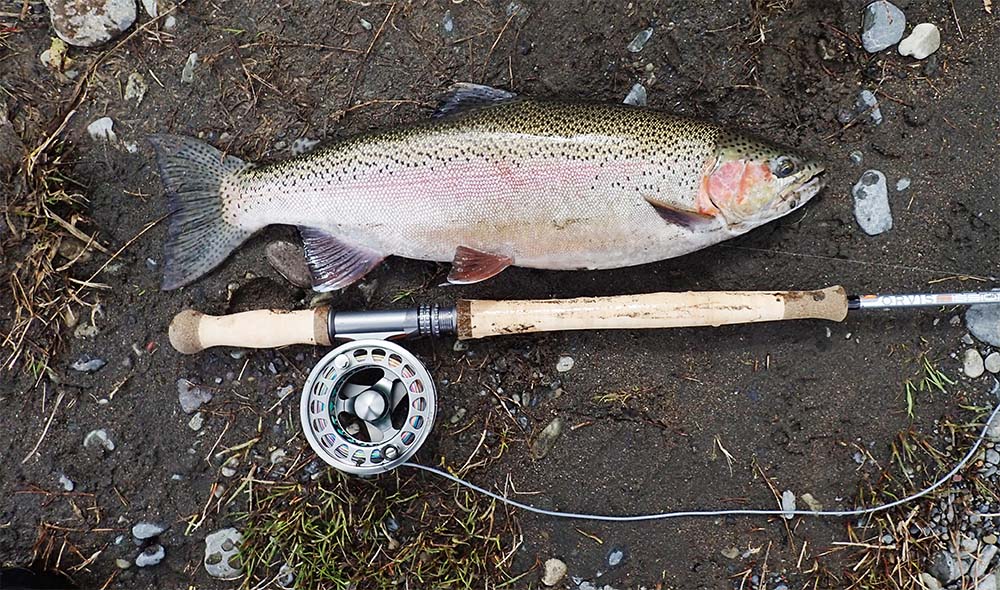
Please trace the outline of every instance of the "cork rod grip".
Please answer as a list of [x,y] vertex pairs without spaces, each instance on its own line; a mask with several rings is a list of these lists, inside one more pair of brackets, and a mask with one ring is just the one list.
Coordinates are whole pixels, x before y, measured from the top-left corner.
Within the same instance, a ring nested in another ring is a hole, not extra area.
[[458,303],[458,334],[460,339],[481,338],[498,335],[569,330],[608,329],[633,329],[708,326],[796,319],[823,319],[842,322],[848,311],[847,294],[841,286],[834,286],[822,290],[773,292],[698,292],[664,293],[569,299],[508,301],[464,300]]
[[222,316],[210,316],[191,309],[185,310],[176,315],[169,326],[169,340],[176,350],[185,354],[193,354],[214,346],[229,346],[245,348],[272,348],[296,344],[331,345],[327,325],[329,309],[323,307],[312,310],[292,311],[266,310],[257,310]]

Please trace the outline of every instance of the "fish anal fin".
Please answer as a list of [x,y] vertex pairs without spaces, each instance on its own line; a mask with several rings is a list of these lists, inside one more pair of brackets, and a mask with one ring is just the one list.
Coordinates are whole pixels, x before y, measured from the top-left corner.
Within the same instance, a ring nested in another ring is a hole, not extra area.
[[445,92],[432,117],[439,118],[477,108],[515,99],[518,95],[508,91],[488,86],[464,82],[454,84]]
[[716,224],[716,219],[713,215],[700,212],[672,207],[655,201],[647,197],[645,200],[653,207],[661,218],[668,223],[689,229],[694,229],[700,227],[705,227]]
[[303,241],[306,260],[313,278],[313,289],[322,292],[342,289],[359,280],[382,261],[386,255],[370,249],[349,244],[330,234],[318,229],[300,226],[299,231]]
[[479,282],[490,278],[500,273],[509,266],[513,264],[513,259],[507,256],[485,252],[464,246],[460,246],[456,248],[451,270],[447,278],[448,282],[454,284],[467,284]]

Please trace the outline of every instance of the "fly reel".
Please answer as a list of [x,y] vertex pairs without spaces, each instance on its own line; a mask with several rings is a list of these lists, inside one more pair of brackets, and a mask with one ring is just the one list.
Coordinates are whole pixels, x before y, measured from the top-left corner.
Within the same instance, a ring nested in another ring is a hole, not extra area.
[[304,384],[300,407],[300,415],[304,433],[313,450],[327,463],[340,470],[357,475],[372,475],[388,471],[405,462],[415,454],[430,432],[434,419],[436,407],[436,394],[433,382],[428,372],[416,357],[398,345],[383,340],[362,340],[345,343],[324,356],[313,369]]

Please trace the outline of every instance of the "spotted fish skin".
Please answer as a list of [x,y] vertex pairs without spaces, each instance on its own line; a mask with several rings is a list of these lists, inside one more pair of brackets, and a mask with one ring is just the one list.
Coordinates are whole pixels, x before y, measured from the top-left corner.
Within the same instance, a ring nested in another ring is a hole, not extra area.
[[[214,169],[212,182],[219,184],[212,215],[220,217],[224,238],[197,257],[198,268],[192,269],[183,249],[194,239],[181,225],[172,225],[167,248],[181,264],[166,269],[165,288],[180,286],[202,274],[209,259],[216,263],[251,233],[274,223],[300,226],[317,287],[325,290],[346,287],[389,255],[436,261],[455,261],[452,282],[471,282],[491,276],[508,265],[548,269],[602,269],[635,265],[682,255],[732,237],[801,206],[819,187],[799,201],[764,212],[780,196],[777,185],[760,188],[777,158],[794,158],[803,179],[783,187],[794,192],[822,169],[799,157],[708,123],[624,105],[542,101],[516,98],[403,128],[348,137],[302,157],[261,166],[249,166],[234,158],[213,157],[230,167]],[[206,146],[175,136],[157,136],[161,174],[174,210],[184,217],[186,199],[176,197],[172,164],[200,150],[195,167],[203,163]],[[748,218],[735,204],[738,199],[764,199],[771,188],[775,194]]]

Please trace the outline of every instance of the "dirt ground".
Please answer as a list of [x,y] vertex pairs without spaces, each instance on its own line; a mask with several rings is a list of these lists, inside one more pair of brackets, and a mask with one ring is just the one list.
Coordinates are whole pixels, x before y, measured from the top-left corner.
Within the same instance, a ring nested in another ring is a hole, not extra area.
[[[979,1],[899,2],[910,22],[933,22],[942,30],[943,48],[929,61],[916,62],[891,50],[870,56],[859,46],[860,1],[534,2],[461,1],[363,2],[191,0],[176,9],[174,31],[152,22],[117,45],[69,52],[86,83],[62,79],[38,60],[51,41],[46,20],[14,21],[0,43],[0,96],[30,150],[75,109],[65,128],[65,173],[85,200],[81,228],[119,256],[92,279],[108,288],[83,288],[80,324],[69,328],[41,378],[22,360],[1,376],[0,562],[22,564],[43,553],[86,587],[227,588],[240,584],[210,579],[201,564],[206,533],[239,522],[246,503],[214,501],[216,485],[233,486],[208,455],[258,437],[255,447],[264,458],[276,447],[295,457],[305,446],[296,421],[297,391],[279,403],[282,386],[298,387],[323,351],[304,347],[233,355],[226,349],[185,357],[170,349],[165,332],[172,315],[190,306],[214,314],[261,307],[303,308],[313,296],[286,283],[265,261],[264,248],[273,239],[295,237],[290,228],[270,228],[247,242],[221,268],[181,291],[160,292],[163,225],[164,202],[145,136],[159,131],[193,135],[252,161],[282,159],[299,137],[322,140],[426,118],[438,94],[456,80],[486,83],[534,96],[621,101],[635,81],[646,84],[651,108],[693,115],[758,134],[817,155],[828,165],[828,187],[800,212],[727,243],[678,259],[608,272],[557,272],[510,268],[498,279],[471,286],[441,288],[447,266],[390,258],[357,286],[332,297],[337,309],[378,308],[459,298],[546,298],[675,290],[815,288],[840,283],[851,292],[899,292],[991,287],[991,282],[959,281],[959,275],[996,276],[1000,218],[996,204],[1000,78],[1000,27]],[[423,463],[462,466],[486,429],[488,464],[467,474],[480,484],[532,493],[518,499],[565,510],[634,513],[674,509],[777,506],[772,489],[811,493],[828,508],[856,506],[858,490],[879,479],[879,467],[851,459],[860,450],[887,465],[896,433],[909,429],[931,434],[936,420],[961,413],[960,404],[985,404],[990,383],[960,378],[963,325],[950,322],[956,309],[853,315],[843,324],[812,322],[647,332],[590,332],[493,339],[456,352],[449,341],[409,343],[439,382],[439,421],[418,458]],[[520,545],[495,579],[475,581],[479,587],[529,572],[509,587],[537,586],[542,562],[556,556],[568,563],[567,587],[750,588],[752,575],[764,575],[766,587],[845,587],[856,548],[840,545],[858,522],[833,519],[687,519],[637,525],[566,521],[512,512],[520,527]],[[853,218],[851,187],[868,168],[881,169],[889,180],[894,229],[875,238],[864,235]],[[141,519],[173,524],[161,537],[167,556],[158,566],[119,571],[114,559],[136,557],[128,529]],[[958,383],[945,394],[922,392],[909,418],[902,383],[919,375],[924,355]],[[214,389],[202,430],[193,432],[178,403],[177,382],[182,377]],[[883,124],[838,120],[866,87],[880,100]],[[545,458],[530,459],[530,442],[556,416],[569,426]],[[4,284],[29,246],[2,233]],[[112,117],[119,145],[94,142],[85,126],[102,116]],[[496,404],[498,386],[506,399],[530,393],[521,426]],[[407,492],[449,495],[447,485],[407,472]],[[93,250],[73,267],[72,276],[87,280],[109,257]],[[97,454],[81,445],[86,433],[105,428],[116,449]],[[142,72],[150,88],[140,104],[123,97],[131,73]],[[82,374],[68,367],[84,355],[108,361],[96,374]],[[641,53],[625,50],[635,34],[651,24],[656,31]],[[182,67],[191,52],[199,53],[192,83],[180,83]],[[565,354],[576,361],[571,371],[557,374],[556,361]],[[0,302],[3,321],[12,321],[14,301]],[[410,519],[401,542],[427,524]],[[623,548],[623,563],[609,568],[608,555]],[[62,491],[62,473],[77,484],[73,493]],[[82,338],[78,326],[93,322],[97,332]],[[892,188],[903,176],[913,180],[905,192]],[[864,153],[861,166],[848,157],[855,149]],[[747,556],[723,556],[733,546]],[[447,10],[455,28],[443,30]]]

